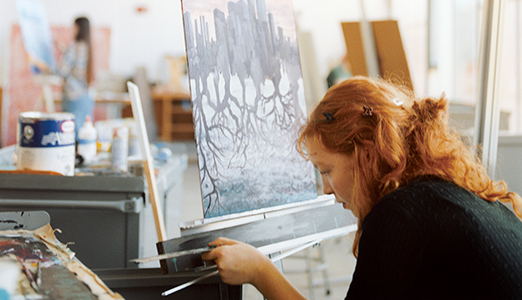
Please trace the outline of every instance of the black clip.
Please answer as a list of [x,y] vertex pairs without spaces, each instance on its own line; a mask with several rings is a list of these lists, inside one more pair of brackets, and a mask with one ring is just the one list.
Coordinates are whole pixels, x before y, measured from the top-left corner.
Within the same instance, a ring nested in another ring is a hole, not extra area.
[[322,121],[332,121],[334,120],[333,115],[331,112],[323,112],[322,114],[324,115],[326,119]]
[[371,117],[373,115],[372,111],[374,110],[370,107],[363,106],[364,112],[362,113],[363,117],[367,117],[365,116]]

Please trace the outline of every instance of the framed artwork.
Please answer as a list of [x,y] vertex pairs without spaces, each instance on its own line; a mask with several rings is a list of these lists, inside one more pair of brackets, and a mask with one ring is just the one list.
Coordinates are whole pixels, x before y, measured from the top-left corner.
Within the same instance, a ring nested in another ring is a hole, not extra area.
[[312,164],[301,157],[295,147],[300,129],[306,120],[306,107],[293,10],[292,0],[182,0],[188,65],[204,214],[205,219],[221,217],[228,218],[238,214],[246,214],[262,210],[268,210],[283,206],[294,205],[317,198],[316,180]]

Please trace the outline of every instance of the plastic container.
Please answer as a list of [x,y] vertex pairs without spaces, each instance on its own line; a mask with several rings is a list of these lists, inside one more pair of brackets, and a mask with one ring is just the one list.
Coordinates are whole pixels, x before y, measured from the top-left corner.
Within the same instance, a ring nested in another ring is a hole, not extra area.
[[137,127],[136,123],[133,122],[128,124],[129,131],[129,135],[128,146],[129,147],[128,152],[128,156],[132,156],[141,157],[140,143],[137,132]]
[[97,131],[94,127],[90,116],[86,116],[83,126],[79,129],[78,134],[78,152],[84,159],[87,164],[96,156],[97,150]]
[[97,152],[100,153],[106,153],[110,152],[111,142],[112,142],[113,130],[109,123],[106,121],[97,121],[94,125],[94,126],[97,131]]
[[111,147],[111,154],[112,168],[119,171],[123,172],[127,172],[128,166],[127,167],[128,145],[128,128],[125,126],[119,127],[114,129],[113,133],[113,137]]

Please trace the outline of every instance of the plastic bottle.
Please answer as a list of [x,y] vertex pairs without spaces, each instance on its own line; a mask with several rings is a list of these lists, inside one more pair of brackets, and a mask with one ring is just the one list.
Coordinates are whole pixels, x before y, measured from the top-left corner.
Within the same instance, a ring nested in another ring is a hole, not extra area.
[[137,126],[135,122],[128,124],[129,131],[129,135],[128,146],[129,147],[128,152],[128,156],[136,156],[140,157],[141,156],[140,143],[137,132]]
[[95,124],[95,130],[96,128],[98,134],[97,139],[97,149],[98,153],[106,153],[110,151],[110,148],[113,134],[112,130],[113,129],[109,126],[108,121],[97,121]]
[[97,143],[96,145],[97,137],[97,131],[94,127],[90,116],[86,116],[83,126],[79,129],[78,134],[78,152],[84,159],[87,164],[96,156],[97,150]]
[[113,137],[112,141],[111,148],[112,168],[119,171],[123,172],[127,172],[128,141],[128,128],[125,126],[119,127],[114,129],[113,133]]

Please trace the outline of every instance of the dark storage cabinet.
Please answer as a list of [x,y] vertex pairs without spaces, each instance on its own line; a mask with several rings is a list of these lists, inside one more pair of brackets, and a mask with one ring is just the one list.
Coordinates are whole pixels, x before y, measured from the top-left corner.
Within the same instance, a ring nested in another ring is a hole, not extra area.
[[167,274],[163,275],[161,269],[157,268],[149,269],[113,269],[93,270],[108,287],[122,295],[127,300],[141,300],[145,299],[150,300],[163,300],[167,299],[171,300],[202,299],[231,300],[238,300],[242,299],[242,285],[235,286],[224,284],[221,280],[218,275],[206,279],[170,295],[166,297],[161,296],[161,293],[197,278],[204,274],[197,272],[184,272],[173,274]]
[[128,263],[129,259],[140,257],[140,240],[142,236],[143,218],[142,214],[145,204],[145,183],[143,177],[127,176],[76,176],[72,177],[64,176],[17,174],[0,174],[0,206],[3,211],[17,211],[40,210],[47,211],[50,216],[52,228],[62,230],[55,233],[58,239],[63,243],[70,243],[69,247],[84,264],[90,268],[135,268],[136,264]]

